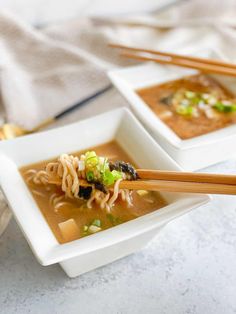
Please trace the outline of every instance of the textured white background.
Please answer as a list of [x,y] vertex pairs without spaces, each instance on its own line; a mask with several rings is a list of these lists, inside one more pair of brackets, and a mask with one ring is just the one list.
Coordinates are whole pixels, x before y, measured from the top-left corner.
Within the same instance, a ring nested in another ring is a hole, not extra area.
[[133,12],[142,12],[145,10],[150,10],[168,3],[174,2],[175,0],[110,0],[0,0],[0,9],[4,8],[10,10],[31,23],[38,25],[67,19],[76,16],[110,14],[119,14]]

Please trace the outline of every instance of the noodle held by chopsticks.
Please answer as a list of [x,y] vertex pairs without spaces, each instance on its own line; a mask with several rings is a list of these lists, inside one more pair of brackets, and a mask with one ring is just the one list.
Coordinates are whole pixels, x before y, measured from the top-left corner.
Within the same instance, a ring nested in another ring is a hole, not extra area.
[[28,170],[29,177],[28,180],[37,185],[40,184],[44,185],[55,184],[60,186],[66,197],[70,198],[83,199],[87,201],[87,207],[91,208],[95,202],[97,204],[103,209],[105,208],[108,213],[120,195],[121,199],[132,206],[131,191],[119,189],[119,185],[122,180],[133,180],[137,179],[137,174],[133,167],[129,164],[119,161],[114,163],[109,162],[107,158],[97,156],[94,151],[91,152],[87,152],[78,157],[72,155],[64,154],[61,155],[56,162],[51,162],[46,165],[45,170],[35,171]]

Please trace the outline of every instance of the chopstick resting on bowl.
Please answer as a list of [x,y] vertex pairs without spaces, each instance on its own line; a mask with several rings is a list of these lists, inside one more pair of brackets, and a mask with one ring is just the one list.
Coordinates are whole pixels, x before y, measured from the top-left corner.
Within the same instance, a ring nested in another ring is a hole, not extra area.
[[197,57],[193,57],[171,53],[147,49],[133,47],[117,44],[111,43],[108,47],[115,48],[124,50],[124,52],[120,53],[121,56],[141,61],[151,61],[156,62],[161,64],[174,65],[199,70],[206,73],[211,73],[231,76],[236,78],[236,64],[233,64],[213,59],[201,58]]
[[205,173],[178,172],[143,169],[137,169],[140,180],[132,181],[122,181],[120,184],[120,189],[142,190],[162,191],[173,192],[191,193],[212,194],[223,194],[236,195],[236,175],[211,174]]

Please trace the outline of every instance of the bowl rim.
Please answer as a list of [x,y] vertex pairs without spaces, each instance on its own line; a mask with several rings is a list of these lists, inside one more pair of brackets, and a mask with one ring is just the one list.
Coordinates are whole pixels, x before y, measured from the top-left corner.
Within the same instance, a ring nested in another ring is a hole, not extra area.
[[[235,137],[236,131],[236,124],[227,126],[221,129],[188,139],[181,139],[168,125],[163,122],[135,92],[139,88],[134,88],[121,77],[122,73],[127,73],[134,70],[147,71],[151,68],[156,68],[158,72],[164,66],[151,62],[113,69],[107,72],[108,75],[113,84],[128,100],[130,106],[144,124],[149,125],[148,128],[155,134],[162,137],[162,139],[169,143],[175,149],[183,151],[197,147],[208,146],[206,145],[217,143],[231,137]],[[190,69],[176,71],[176,67],[172,66],[168,66],[169,72],[164,77],[164,79],[159,81],[160,84],[168,81],[186,76],[186,73],[200,73],[196,70],[188,70]],[[196,49],[192,52],[203,54],[213,54],[218,58],[225,61],[229,61],[220,49],[211,48],[209,49]],[[153,83],[144,86],[150,86],[156,84],[154,81]],[[129,100],[131,96],[133,100]]]
[[[96,116],[61,127],[15,139],[0,143],[0,171],[1,175],[0,180],[0,184],[4,194],[13,212],[15,218],[29,244],[37,259],[43,265],[49,265],[111,246],[154,229],[158,224],[166,223],[184,213],[209,201],[210,197],[207,195],[191,195],[183,196],[159,210],[93,235],[63,244],[58,243],[50,228],[33,198],[33,197],[19,173],[17,164],[9,157],[9,152],[14,155],[18,151],[19,147],[38,141],[40,139],[46,141],[49,136],[60,137],[61,132],[65,130],[70,131],[77,127],[81,127],[87,124],[95,123],[102,119],[109,119],[113,118],[119,120],[118,126],[121,127],[125,119],[134,125],[134,132],[141,131],[149,145],[153,145],[163,155],[159,158],[167,158],[169,165],[177,170],[182,170],[148,133],[141,124],[127,108],[120,108]],[[33,226],[25,219],[26,215],[29,221],[36,218],[38,226]],[[12,194],[14,188],[23,193]],[[39,238],[39,234],[37,228],[42,231]],[[21,204],[21,209],[18,204]]]

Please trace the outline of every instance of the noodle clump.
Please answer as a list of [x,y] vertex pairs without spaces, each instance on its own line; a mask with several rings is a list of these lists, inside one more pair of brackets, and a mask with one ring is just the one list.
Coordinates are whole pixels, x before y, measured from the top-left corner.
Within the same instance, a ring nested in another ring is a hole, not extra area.
[[[120,182],[123,180],[137,180],[137,173],[131,165],[122,161],[118,161],[114,163],[109,162],[107,158],[97,156],[95,152],[91,151],[81,155],[80,157],[66,154],[62,154],[56,162],[51,162],[47,164],[44,170],[28,170],[28,182],[31,182],[37,185],[44,185],[55,184],[60,186],[66,197],[70,198],[83,199],[87,201],[87,207],[90,208],[95,204],[99,205],[101,209],[105,209],[108,213],[116,201],[119,197],[130,206],[132,205],[131,191],[119,188]],[[54,205],[58,207],[58,203]]]

